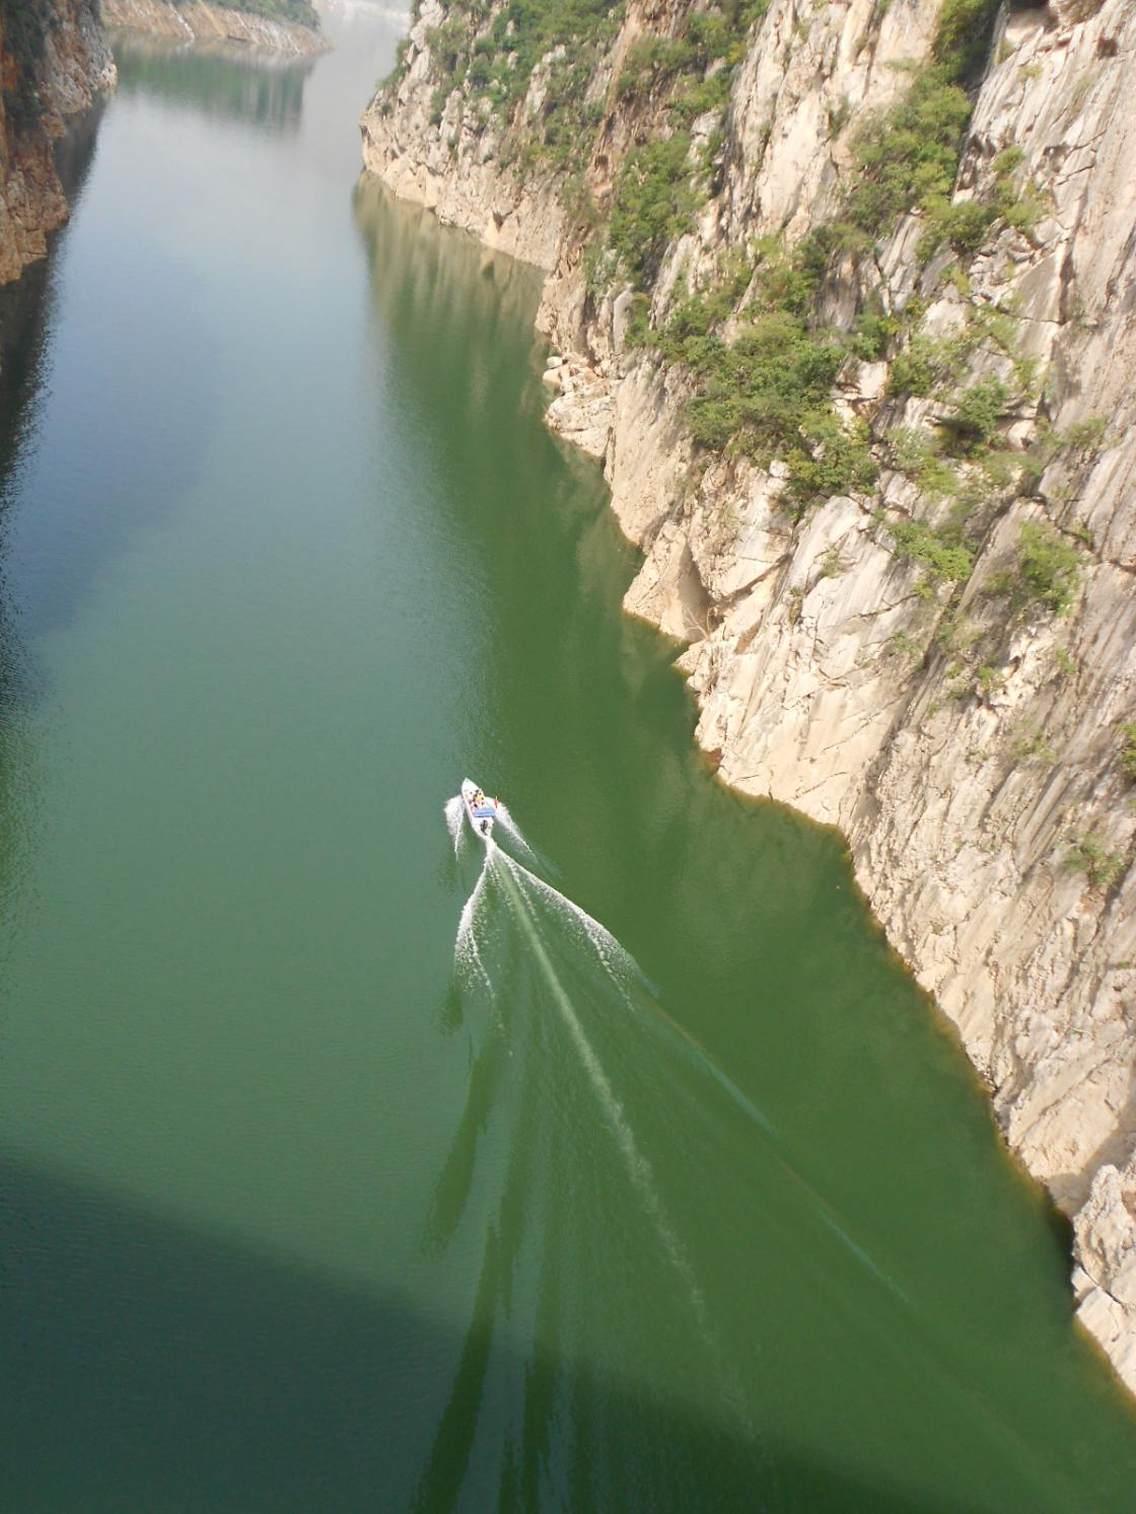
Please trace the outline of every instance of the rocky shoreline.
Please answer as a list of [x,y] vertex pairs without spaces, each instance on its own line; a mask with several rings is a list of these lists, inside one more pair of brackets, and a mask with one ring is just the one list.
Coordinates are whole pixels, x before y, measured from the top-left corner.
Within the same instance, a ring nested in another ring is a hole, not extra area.
[[[679,662],[699,702],[698,738],[729,785],[786,802],[847,834],[859,882],[893,943],[956,1026],[991,1095],[1008,1144],[1074,1220],[1077,1313],[1136,1391],[1136,921],[1134,917],[1136,642],[1136,400],[1129,381],[1136,341],[1136,110],[1125,89],[1125,61],[1136,54],[1136,16],[1124,0],[1060,0],[999,10],[971,92],[972,107],[950,194],[911,205],[869,239],[847,234],[849,185],[880,183],[864,165],[863,122],[905,109],[912,78],[933,78],[958,0],[777,0],[755,11],[714,109],[717,60],[706,66],[684,119],[693,208],[669,222],[657,270],[636,280],[610,251],[633,169],[644,183],[652,141],[678,140],[666,69],[690,52],[690,5],[629,5],[576,84],[595,129],[582,168],[523,145],[539,138],[563,52],[544,54],[518,103],[494,109],[508,72],[478,69],[477,58],[514,45],[496,7],[470,24],[469,66],[449,67],[456,7],[423,0],[399,74],[362,118],[364,166],[396,191],[547,273],[538,324],[552,343],[550,426],[603,460],[618,521],[645,555],[625,607],[689,643]],[[825,257],[808,320],[849,335],[821,424],[786,451],[707,445],[692,433],[711,405],[690,323],[704,320],[719,363],[747,308],[722,304],[722,268],[744,255],[745,302],[806,265],[792,250],[820,246]],[[834,457],[859,448],[842,488],[825,488]],[[804,477],[813,491],[806,506],[787,506]]]
[[293,21],[255,14],[200,0],[178,3],[173,0],[101,0],[104,24],[112,28],[140,32],[174,42],[233,46],[284,57],[313,57],[329,49],[330,43],[317,29]]

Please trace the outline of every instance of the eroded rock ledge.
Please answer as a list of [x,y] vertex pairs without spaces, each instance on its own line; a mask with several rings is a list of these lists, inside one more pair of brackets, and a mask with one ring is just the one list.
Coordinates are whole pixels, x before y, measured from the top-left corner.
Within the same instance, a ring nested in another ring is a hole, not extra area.
[[293,21],[244,11],[206,0],[101,0],[104,22],[109,27],[143,32],[177,42],[229,45],[287,57],[311,56],[326,51],[330,45],[316,28]]
[[[598,127],[582,171],[592,219],[569,210],[580,190],[546,154],[518,163],[517,136],[539,131],[557,53],[549,53],[504,118],[476,79],[453,80],[440,59],[452,8],[422,0],[400,74],[363,116],[364,165],[395,190],[548,272],[539,322],[554,346],[549,424],[603,459],[620,525],[645,554],[625,607],[689,642],[680,664],[699,700],[698,739],[737,789],[772,796],[846,832],[859,881],[893,942],[956,1025],[990,1092],[1008,1143],[1075,1221],[1078,1315],[1136,1391],[1136,884],[1136,667],[1136,236],[1136,14],[1128,0],[1054,0],[999,12],[952,190],[942,206],[914,205],[866,246],[830,240],[811,315],[851,333],[866,312],[883,322],[876,352],[849,352],[834,381],[830,414],[869,449],[878,478],[792,509],[793,464],[743,448],[695,446],[688,403],[699,383],[670,321],[685,298],[712,289],[729,254],[775,236],[790,250],[841,215],[864,121],[897,103],[916,69],[934,61],[939,27],[955,0],[773,0],[747,33],[722,106],[689,123],[690,165],[709,185],[640,295],[615,261],[605,282],[585,248],[618,196],[621,169],[644,142],[669,132],[656,74],[635,95],[621,82],[642,38],[682,39],[694,9],[683,0],[628,4],[581,88]],[[978,394],[994,401],[984,450],[955,442],[950,487],[936,482],[937,442]],[[959,254],[967,206],[994,204],[1002,204]],[[954,369],[925,385],[911,378],[912,364],[925,357]],[[934,217],[950,228],[944,246],[927,250]],[[811,452],[821,476],[835,443],[819,440]],[[981,502],[958,529],[966,490]],[[492,39],[493,7],[475,33]]]

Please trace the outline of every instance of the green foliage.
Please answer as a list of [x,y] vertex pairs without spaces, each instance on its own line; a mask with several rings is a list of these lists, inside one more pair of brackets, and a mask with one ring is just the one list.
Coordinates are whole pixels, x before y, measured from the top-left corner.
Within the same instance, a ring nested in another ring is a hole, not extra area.
[[940,12],[932,54],[943,77],[952,82],[973,86],[979,81],[987,60],[1000,0],[946,0]]
[[1073,450],[1093,452],[1099,449],[1106,437],[1108,422],[1106,417],[1097,415],[1089,417],[1069,427],[1063,435],[1064,444]]
[[683,38],[644,36],[636,40],[628,50],[617,84],[617,95],[621,99],[644,96],[689,67],[695,61],[696,51],[690,40]]
[[690,137],[682,131],[669,138],[652,141],[632,151],[626,158],[617,179],[611,207],[608,244],[638,289],[649,288],[653,283],[669,242],[688,228],[691,218],[704,197],[694,188],[689,163]]
[[[615,33],[622,10],[621,0],[511,0],[495,15],[491,28],[483,31],[485,11],[475,0],[460,5],[451,1],[446,19],[427,35],[440,90],[447,94],[468,80],[474,93],[486,99],[508,119],[527,92],[536,65],[559,45],[565,48],[565,56],[552,66],[545,103],[545,118],[565,110],[578,128],[584,107],[583,90],[603,46]],[[542,122],[535,133],[535,155],[539,157],[546,144],[547,125]]]
[[1119,880],[1126,868],[1126,861],[1123,853],[1109,850],[1106,843],[1095,833],[1085,833],[1076,838],[1071,845],[1066,861],[1068,870],[1085,874],[1092,886],[1106,892]]
[[931,64],[917,72],[906,95],[894,106],[868,120],[852,142],[856,173],[845,200],[842,219],[870,243],[889,232],[901,215],[918,209],[928,225],[920,249],[925,258],[945,242],[964,255],[978,250],[1004,207],[974,202],[952,203],[952,192],[973,104],[967,90],[975,85],[988,52],[999,0],[946,0],[940,13]]
[[1019,579],[1016,597],[1043,604],[1059,615],[1069,608],[1076,593],[1080,577],[1080,555],[1052,526],[1027,521],[1021,528],[1018,547]]
[[[849,340],[837,330],[813,330],[808,321],[823,265],[816,246],[809,242],[790,253],[774,238],[757,246],[754,261],[737,254],[725,260],[717,284],[676,305],[662,331],[648,333],[644,339],[670,361],[683,363],[697,379],[696,393],[686,407],[685,418],[698,445],[713,451],[729,448],[766,466],[779,457],[788,468],[788,498],[798,507],[829,495],[870,489],[878,474],[866,426],[859,422],[845,426],[832,407],[831,384],[849,352]],[[729,344],[719,330],[748,289],[753,297],[742,313],[745,320]]]
[[1057,760],[1057,753],[1040,728],[1036,724],[1024,723],[1017,728],[1010,746],[1010,757],[1015,763],[1024,765],[1053,766]]
[[1127,779],[1132,782],[1136,782],[1136,723],[1126,723],[1121,726],[1122,743],[1120,755],[1120,761],[1121,767]]
[[918,661],[923,659],[925,651],[924,644],[905,631],[901,629],[891,637],[889,643],[889,650],[896,655]]
[[941,70],[929,69],[917,76],[904,99],[889,111],[870,119],[856,136],[852,148],[857,172],[845,201],[843,219],[873,239],[888,232],[901,215],[920,206],[949,201],[972,105],[964,89],[946,80]]
[[925,569],[924,582],[930,585],[962,582],[968,578],[973,568],[973,557],[971,551],[956,533],[938,531],[921,522],[907,520],[895,521],[890,520],[885,522],[893,539],[895,555],[901,560],[919,563]]
[[864,362],[875,362],[886,358],[892,340],[904,329],[902,320],[877,308],[861,311],[854,322],[850,350],[855,357]]
[[976,383],[960,393],[953,402],[953,414],[941,421],[952,437],[955,450],[960,453],[971,454],[987,446],[997,431],[999,421],[1007,408],[1009,393],[1004,383],[996,378],[989,378]]
[[987,240],[991,229],[998,217],[997,209],[979,200],[953,201],[947,196],[936,194],[925,198],[923,202],[925,229],[919,245],[919,257],[925,261],[946,242],[960,256],[969,257],[977,253]]
[[452,80],[465,60],[471,42],[471,33],[468,21],[458,11],[453,11],[436,27],[430,29],[426,34],[426,41],[436,68],[445,76]]
[[721,69],[698,80],[689,80],[682,84],[672,97],[670,104],[671,111],[681,123],[687,124],[706,113],[724,108],[728,100],[733,76],[733,70]]
[[910,428],[895,428],[888,436],[889,460],[894,467],[917,483],[921,492],[933,498],[945,498],[955,493],[959,482],[955,468],[941,456],[934,438],[926,432]]
[[835,341],[811,335],[800,318],[788,311],[764,312],[746,326],[730,346],[714,339],[694,366],[701,380],[700,391],[687,407],[687,418],[698,444],[718,450],[733,441],[740,450],[766,464],[783,449],[804,453],[802,427],[808,418],[815,427],[829,406],[831,384],[843,359],[843,351]]
[[960,375],[975,347],[977,338],[970,332],[965,330],[946,337],[936,337],[917,331],[910,339],[906,347],[896,355],[891,365],[888,382],[889,396],[927,397],[953,377]]
[[405,60],[411,44],[411,40],[408,33],[400,39],[396,46],[394,63],[390,71],[379,83],[378,88],[380,92],[387,92],[393,90],[401,77],[405,64]]

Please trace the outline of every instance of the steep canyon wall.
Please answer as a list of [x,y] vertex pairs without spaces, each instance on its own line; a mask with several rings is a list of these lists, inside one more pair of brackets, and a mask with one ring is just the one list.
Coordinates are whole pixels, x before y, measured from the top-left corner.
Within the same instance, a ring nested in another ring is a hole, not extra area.
[[54,158],[53,145],[64,133],[66,118],[90,107],[99,91],[114,85],[115,66],[99,25],[98,0],[5,0],[0,5],[0,284],[17,278],[28,263],[45,255],[47,234],[65,222],[69,210]]
[[699,700],[698,738],[729,785],[786,802],[848,835],[858,878],[893,943],[958,1027],[1012,1147],[1075,1221],[1078,1314],[1136,1390],[1136,661],[1136,390],[1136,103],[1127,84],[1136,58],[1136,12],[1127,0],[1066,0],[998,7],[989,0],[767,0],[736,7],[640,0],[610,10],[561,7],[534,39],[518,6],[421,2],[399,70],[363,116],[364,165],[400,193],[548,272],[539,322],[552,341],[550,425],[603,459],[618,520],[645,557],[625,606],[689,643],[680,664]]

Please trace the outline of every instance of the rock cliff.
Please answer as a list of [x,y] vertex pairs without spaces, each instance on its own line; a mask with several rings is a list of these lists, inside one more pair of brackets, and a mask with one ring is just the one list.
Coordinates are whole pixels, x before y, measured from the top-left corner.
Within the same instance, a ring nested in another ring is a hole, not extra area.
[[0,0],[0,284],[16,279],[27,264],[45,254],[47,234],[65,222],[69,209],[53,155],[53,144],[64,132],[66,118],[91,106],[98,91],[114,85],[114,65],[99,24],[97,0]]
[[364,165],[399,193],[548,271],[539,322],[552,341],[550,425],[603,459],[618,520],[645,557],[625,606],[689,643],[679,662],[699,700],[698,738],[729,785],[786,802],[847,834],[858,878],[892,941],[955,1024],[990,1091],[1007,1141],[1075,1222],[1078,1314],[1136,1390],[1136,663],[1136,391],[1136,105],[1127,87],[1136,52],[1136,10],[1125,0],[717,0],[631,0],[615,7],[551,0],[546,8],[421,1],[403,57],[362,118]]
[[307,0],[283,0],[259,6],[251,3],[247,10],[230,7],[225,0],[101,0],[103,19],[108,27],[144,32],[176,42],[229,45],[290,57],[312,56],[326,50],[329,45],[318,30],[318,15]]

